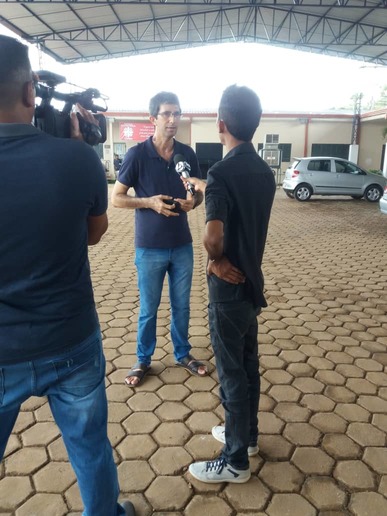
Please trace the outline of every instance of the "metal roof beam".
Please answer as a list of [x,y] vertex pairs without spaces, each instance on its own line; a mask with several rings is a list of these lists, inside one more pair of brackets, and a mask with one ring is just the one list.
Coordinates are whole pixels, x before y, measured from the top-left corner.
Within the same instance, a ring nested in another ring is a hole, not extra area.
[[51,5],[58,4],[95,5],[95,6],[120,4],[121,5],[158,5],[162,4],[175,5],[210,5],[216,7],[259,5],[263,7],[282,7],[291,8],[295,6],[310,7],[325,7],[330,8],[335,7],[357,9],[366,9],[385,8],[387,5],[387,0],[333,0],[294,0],[285,0],[280,3],[275,0],[177,0],[0,0],[0,4],[40,4]]
[[[301,40],[293,44],[298,44],[303,41],[310,41],[311,36],[316,36],[316,27],[329,23],[339,24],[341,28],[337,35],[329,42],[324,41],[325,33],[323,29],[320,35],[317,35],[320,39],[317,43],[325,46],[331,43],[340,44],[356,26],[361,28],[364,36],[356,35],[356,40],[361,40],[362,43],[372,42],[373,38],[368,36],[373,29],[386,33],[386,29],[383,25],[378,27],[365,23],[350,23],[331,17],[321,17],[314,15],[279,9],[249,5],[244,7],[231,7],[226,9],[210,11],[202,11],[183,15],[179,14],[173,16],[157,17],[149,17],[145,19],[119,23],[121,27],[139,27],[145,24],[151,25],[156,23],[161,29],[161,24],[168,21],[173,32],[172,20],[181,20],[178,25],[178,30],[181,31],[183,23],[189,19],[194,20],[207,15],[215,16],[217,20],[230,26],[231,22],[227,14],[232,12],[238,14],[238,19],[234,24],[237,28],[236,35],[240,36],[245,32],[240,28],[246,25],[245,21],[253,9],[259,16],[260,23],[268,30],[267,19],[263,14],[269,11],[273,14],[272,22],[268,27],[276,27],[275,32],[271,31],[274,38],[280,37],[282,30],[288,20],[298,21],[297,30],[302,36]],[[36,39],[54,40],[65,35],[67,40],[72,40],[72,34],[76,34],[79,41],[79,34],[92,33],[103,28],[116,28],[117,24],[109,25],[101,25],[73,30],[52,31],[35,35]],[[137,30],[134,33],[145,35],[143,31]],[[203,42],[209,39],[203,36]],[[303,31],[302,26],[309,27]],[[165,33],[165,26],[161,31]],[[186,43],[190,43],[189,36]],[[168,36],[169,40],[175,38]],[[332,34],[332,28],[329,33]]]
[[[54,24],[49,5],[67,3],[62,0],[35,0],[31,2],[17,2],[18,7],[12,6],[9,24],[4,17],[7,7],[2,8],[3,22],[31,42],[43,45],[46,52],[66,62],[101,59],[181,48],[225,41],[249,41],[267,43],[293,49],[360,59],[367,61],[387,64],[387,34],[385,22],[387,0],[299,0],[297,5],[291,0],[280,0],[287,3],[279,3],[275,0],[170,0],[123,0],[119,2],[100,0],[80,0],[68,3],[69,19],[78,18],[74,30],[69,22],[62,30],[63,24]],[[43,28],[39,33],[27,34],[28,22],[25,16],[20,16],[19,10],[27,10],[29,18],[39,21],[32,26]],[[106,4],[113,13],[113,17],[95,16],[100,9],[106,10]],[[0,0],[6,7],[16,0]],[[173,7],[184,4],[184,13]],[[45,4],[46,10],[35,8],[37,4]],[[122,5],[131,5],[131,9],[122,9]],[[20,21],[21,30],[13,27]],[[63,7],[60,11],[65,17],[66,11]],[[57,45],[56,41],[62,41],[66,45]],[[90,45],[82,45],[85,41]]]

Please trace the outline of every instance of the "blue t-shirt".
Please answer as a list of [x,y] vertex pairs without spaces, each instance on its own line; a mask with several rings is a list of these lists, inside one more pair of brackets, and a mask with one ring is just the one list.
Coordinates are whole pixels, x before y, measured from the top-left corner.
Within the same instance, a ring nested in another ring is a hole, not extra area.
[[[119,182],[135,190],[136,197],[143,198],[158,195],[168,195],[174,198],[186,198],[186,190],[175,168],[173,157],[169,163],[158,154],[152,142],[152,136],[144,142],[129,149],[124,159],[118,175]],[[150,209],[143,208],[135,210],[135,246],[147,248],[174,248],[192,242],[186,212],[179,211],[179,217],[166,217]],[[191,167],[190,175],[200,178],[200,171],[198,161],[195,153],[189,146],[175,140],[174,144],[173,155],[182,154]]]
[[0,124],[0,365],[56,355],[75,346],[94,332],[98,326],[94,303],[87,249],[87,217],[105,214],[107,207],[107,187],[105,175],[99,158],[92,148],[80,141],[56,138],[39,131],[31,125],[11,124]]

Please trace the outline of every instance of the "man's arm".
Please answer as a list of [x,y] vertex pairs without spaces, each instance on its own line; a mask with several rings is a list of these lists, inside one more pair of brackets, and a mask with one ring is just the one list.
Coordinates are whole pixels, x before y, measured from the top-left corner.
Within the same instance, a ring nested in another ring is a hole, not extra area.
[[[184,185],[187,190],[187,195],[186,199],[176,199],[180,204],[182,209],[187,212],[197,207],[203,202],[204,196],[205,187],[205,183],[199,179],[195,177],[185,178],[181,176],[181,179]],[[195,195],[190,194],[188,189],[191,184],[194,187]]]
[[[190,149],[189,156],[188,160],[191,167],[190,176],[189,178],[185,178],[180,174],[181,180],[182,180],[187,191],[186,195],[186,199],[176,199],[180,204],[181,209],[186,212],[188,212],[200,205],[203,201],[204,197],[204,189],[198,188],[195,187],[196,181],[199,181],[199,183],[204,183],[197,178],[201,175],[200,166],[196,155],[192,149]],[[189,187],[190,185],[194,186],[195,194],[196,195],[192,195],[189,191]]]
[[197,195],[199,193],[202,197],[202,201],[203,199],[206,187],[206,183],[200,179],[195,177],[186,178],[182,177],[181,178],[182,182],[184,183],[186,188],[187,188],[187,184],[189,183],[194,186],[194,189]]
[[[97,216],[88,216],[87,220],[88,232],[88,244],[89,246],[97,244],[108,228],[108,219],[106,211],[104,214]],[[79,121],[75,112],[75,111],[70,114],[71,122],[71,138],[84,141],[83,135],[80,131]],[[78,111],[83,117],[87,121],[98,126],[99,124],[92,114],[79,104],[75,104]]]
[[207,222],[203,239],[203,244],[207,251],[210,260],[219,260],[223,255],[224,226],[223,222],[219,220],[212,220]]
[[[201,171],[199,162],[196,154],[192,151],[193,152],[193,156],[191,160],[190,159],[191,165],[191,178],[195,178],[199,179],[201,176]],[[200,205],[203,202],[204,198],[204,193],[205,192],[200,189],[196,190],[194,187],[195,191],[194,202],[193,209]]]
[[245,279],[244,275],[237,267],[233,266],[226,256],[224,254],[224,249],[223,245],[224,239],[224,225],[222,221],[218,220],[212,220],[207,222],[203,239],[203,243],[208,253],[209,259],[207,270],[207,274],[210,275],[214,274],[225,281],[234,284],[244,283]]
[[108,220],[107,215],[105,212],[103,215],[97,216],[89,216],[87,220],[88,230],[88,245],[94,245],[98,243],[103,235],[107,231],[108,225]]
[[203,192],[200,191],[200,190],[196,190],[198,191],[195,191],[195,195],[193,199],[194,203],[193,209],[200,205],[203,201],[204,197]]
[[174,204],[170,205],[165,203],[164,200],[171,200],[172,196],[162,195],[158,195],[147,198],[139,198],[128,194],[129,187],[116,180],[112,194],[111,199],[113,206],[120,208],[136,209],[141,208],[148,208],[153,210],[158,213],[168,217],[171,216],[179,216],[179,214],[172,211],[175,206]]
[[187,191],[187,195],[186,199],[176,198],[175,200],[179,202],[180,206],[180,207],[183,211],[188,212],[200,205],[202,202],[204,197],[202,192],[196,191],[194,196]]

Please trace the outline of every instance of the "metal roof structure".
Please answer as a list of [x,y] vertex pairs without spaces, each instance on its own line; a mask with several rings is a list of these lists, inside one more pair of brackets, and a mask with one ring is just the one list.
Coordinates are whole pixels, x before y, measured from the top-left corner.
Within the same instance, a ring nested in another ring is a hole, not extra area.
[[323,54],[354,59],[385,66],[387,65],[387,0],[133,0],[0,0],[0,22],[27,41],[40,45],[42,50],[61,63],[71,63],[91,61],[198,46],[216,43],[241,41],[262,43]]

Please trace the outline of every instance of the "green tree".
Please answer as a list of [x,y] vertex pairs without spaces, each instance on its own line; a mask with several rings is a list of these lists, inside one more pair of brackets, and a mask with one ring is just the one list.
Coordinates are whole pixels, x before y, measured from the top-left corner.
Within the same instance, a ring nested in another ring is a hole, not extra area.
[[379,98],[375,101],[374,108],[375,110],[387,108],[387,85],[386,85],[382,87],[381,90]]
[[[386,85],[381,88],[381,89],[379,98],[375,101],[373,108],[373,110],[376,110],[383,109],[387,108],[387,85]],[[387,125],[382,131],[382,135],[385,140],[387,137]]]

